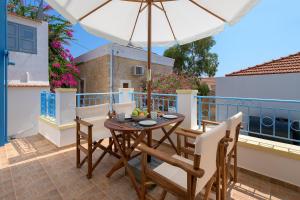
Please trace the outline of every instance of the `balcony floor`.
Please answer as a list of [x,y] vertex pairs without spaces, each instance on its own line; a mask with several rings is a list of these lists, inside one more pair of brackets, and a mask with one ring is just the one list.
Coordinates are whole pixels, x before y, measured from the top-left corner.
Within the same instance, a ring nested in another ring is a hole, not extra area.
[[[58,148],[45,139],[40,134],[22,139],[13,140],[4,147],[0,147],[0,199],[16,199],[20,200],[49,199],[53,200],[60,199],[99,199],[122,200],[137,199],[136,193],[132,187],[129,178],[124,175],[124,170],[120,170],[108,179],[104,175],[117,160],[113,157],[107,155],[94,172],[92,180],[88,180],[85,175],[85,168],[79,170],[75,166],[75,150],[74,146],[63,148]],[[230,186],[230,198],[238,200],[248,200],[252,199],[265,200],[275,199],[290,200],[299,200],[300,196],[299,192],[283,186],[241,171],[239,175],[238,183]],[[157,187],[150,193],[160,193],[161,189]],[[164,146],[160,149],[169,152],[168,147]],[[169,194],[166,199],[177,199]],[[101,154],[100,149],[97,154]]]

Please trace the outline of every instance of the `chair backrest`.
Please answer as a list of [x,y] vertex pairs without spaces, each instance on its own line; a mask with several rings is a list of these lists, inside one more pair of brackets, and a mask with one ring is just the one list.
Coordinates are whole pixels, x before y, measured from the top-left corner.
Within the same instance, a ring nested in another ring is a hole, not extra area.
[[196,190],[196,194],[200,192],[206,184],[211,178],[215,173],[217,169],[217,162],[218,150],[220,142],[226,135],[226,130],[227,126],[225,121],[210,130],[198,136],[197,137],[195,141],[195,151],[194,153],[201,156],[200,167],[202,170],[203,168],[205,172],[203,177],[198,179],[197,182]]
[[233,140],[233,142],[230,142],[227,150],[227,154],[229,154],[233,148],[236,142],[238,136],[236,130],[237,132],[237,127],[242,121],[242,116],[243,116],[242,112],[240,112],[231,117],[226,121],[227,126],[227,130],[230,131],[230,138],[234,139]]
[[126,115],[130,115],[136,106],[135,102],[133,101],[134,102],[125,103],[121,103],[113,104],[113,109],[117,114],[120,113],[125,113]]
[[109,103],[104,103],[106,104],[95,105],[91,106],[79,107],[76,108],[76,116],[82,119],[98,117],[107,117],[109,110]]

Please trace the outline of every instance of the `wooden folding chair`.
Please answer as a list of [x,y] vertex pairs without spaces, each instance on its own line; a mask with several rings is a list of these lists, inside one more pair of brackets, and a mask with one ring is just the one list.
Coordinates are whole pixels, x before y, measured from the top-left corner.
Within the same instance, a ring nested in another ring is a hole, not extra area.
[[118,114],[119,113],[125,113],[127,115],[131,115],[132,111],[136,108],[136,104],[135,101],[131,101],[133,102],[123,103],[116,103],[112,105],[113,110]]
[[[107,118],[107,114],[109,111],[109,104],[101,104],[101,105],[82,107],[76,108],[76,120],[75,118],[76,124],[76,162],[77,168],[81,168],[86,161],[88,166],[87,178],[92,178],[92,172],[104,157],[108,153],[118,158],[121,158],[118,154],[112,151],[113,141],[110,132],[104,127],[104,123]],[[101,149],[103,151],[99,158],[93,164],[93,154],[97,148]],[[81,161],[80,154],[81,150],[86,156]],[[109,140],[108,146],[104,146],[103,143],[105,139]],[[87,144],[87,148],[84,147],[83,144]]]
[[[242,122],[242,112],[240,112],[235,115],[231,117],[226,121],[227,125],[227,131],[229,132],[230,136],[233,140],[233,142],[229,143],[229,146],[227,150],[227,156],[226,160],[227,166],[227,170],[229,173],[229,178],[235,182],[237,182],[237,144]],[[178,152],[182,152],[187,159],[188,154],[185,152],[188,151],[194,148],[194,143],[188,140],[190,139],[194,139],[199,135],[203,133],[202,131],[196,131],[194,130],[181,128],[181,130],[177,131],[176,130],[177,136],[177,146]],[[221,123],[222,122],[218,122],[206,120],[202,120],[201,124],[202,124],[203,129],[204,133],[207,129],[207,125],[213,125],[209,128],[212,128],[217,125]],[[231,166],[231,162],[233,158],[233,169],[232,171],[230,170]],[[184,139],[184,141],[181,140],[182,136]],[[183,146],[182,148],[182,144],[183,142]]]
[[[225,157],[228,144],[231,140],[226,133],[226,123],[224,122],[213,129],[196,137],[194,151],[185,152],[193,156],[193,161],[185,158],[178,155],[174,155],[171,157],[167,154],[158,150],[150,148],[144,145],[138,147],[142,152],[142,172],[141,195],[142,199],[150,198],[151,199],[155,199],[146,192],[146,182],[150,180],[158,184],[164,189],[159,199],[163,200],[168,192],[181,198],[188,200],[193,200],[205,188],[204,199],[208,199],[213,183],[216,183],[217,188],[216,193],[217,200],[220,200],[220,183],[221,169],[225,169]],[[147,167],[147,155],[153,156],[165,162],[153,170]]]
[[[242,123],[242,112],[240,112],[236,114],[228,119],[226,123],[227,123],[227,130],[230,131],[230,138],[234,139],[233,140],[233,142],[229,143],[227,157],[227,169],[229,176],[229,177],[231,181],[233,180],[236,184],[237,180],[237,171],[238,173],[237,166],[237,145],[240,131]],[[232,165],[231,164],[233,158],[233,170],[230,170]]]

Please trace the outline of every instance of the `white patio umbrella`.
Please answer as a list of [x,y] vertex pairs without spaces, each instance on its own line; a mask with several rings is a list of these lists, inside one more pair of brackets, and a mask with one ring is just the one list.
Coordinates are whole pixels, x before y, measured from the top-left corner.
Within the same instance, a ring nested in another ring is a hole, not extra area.
[[84,29],[93,34],[111,41],[126,45],[129,44],[142,47],[148,47],[147,86],[147,100],[148,112],[150,112],[151,96],[151,46],[169,46],[175,44],[184,44],[210,36],[222,31],[226,24],[234,24],[254,6],[258,0],[46,0],[50,5],[73,24],[79,23]]

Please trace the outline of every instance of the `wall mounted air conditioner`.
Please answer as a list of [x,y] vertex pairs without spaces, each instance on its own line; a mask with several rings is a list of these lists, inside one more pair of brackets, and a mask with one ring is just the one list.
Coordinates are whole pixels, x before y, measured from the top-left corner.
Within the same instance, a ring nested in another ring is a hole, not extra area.
[[133,66],[133,75],[141,76],[144,75],[144,70],[145,72],[144,67],[145,66]]

